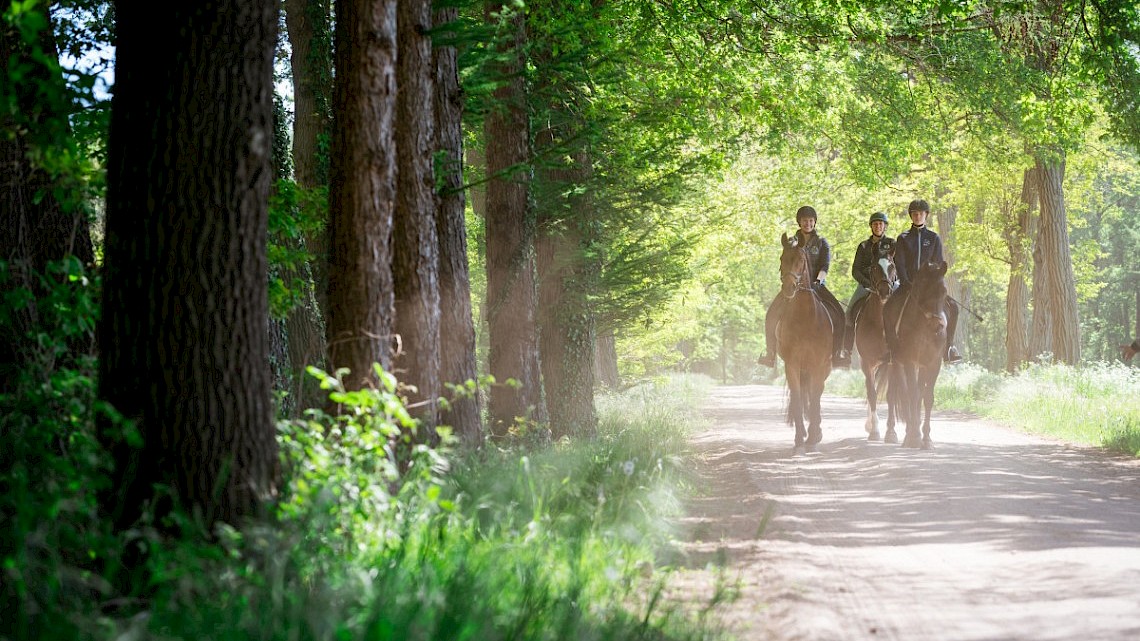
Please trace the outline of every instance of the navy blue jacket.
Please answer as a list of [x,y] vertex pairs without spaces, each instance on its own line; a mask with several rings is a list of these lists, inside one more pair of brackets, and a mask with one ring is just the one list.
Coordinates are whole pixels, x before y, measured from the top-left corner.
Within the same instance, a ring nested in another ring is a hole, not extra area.
[[885,235],[876,243],[873,236],[863,241],[858,245],[852,265],[851,274],[856,281],[866,289],[871,289],[871,270],[880,259],[888,254],[893,248],[895,241],[890,237]]
[[811,265],[810,277],[813,283],[817,281],[820,271],[830,272],[830,248],[827,240],[814,231],[805,235],[802,230],[796,230],[797,241],[807,252]]
[[916,227],[912,225],[909,229],[901,233],[896,240],[895,247],[895,263],[900,283],[908,284],[923,264],[943,261],[943,247],[942,242],[938,234],[926,227]]

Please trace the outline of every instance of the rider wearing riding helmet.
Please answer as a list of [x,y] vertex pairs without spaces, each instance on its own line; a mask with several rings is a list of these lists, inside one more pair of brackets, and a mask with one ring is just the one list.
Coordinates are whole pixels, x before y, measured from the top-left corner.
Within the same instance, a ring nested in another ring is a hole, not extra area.
[[[833,364],[837,366],[845,366],[850,364],[850,357],[843,358],[842,349],[842,334],[837,329],[842,326],[844,314],[840,303],[825,285],[826,279],[830,265],[830,247],[826,239],[816,232],[817,213],[813,207],[803,206],[796,211],[796,219],[800,229],[794,234],[797,245],[804,248],[810,261],[810,272],[813,276],[812,287],[828,310],[833,326],[837,331],[833,332]],[[788,299],[778,294],[769,306],[765,319],[766,354],[758,359],[758,364],[774,368],[777,349],[776,329]]]
[[[885,235],[888,219],[884,212],[874,212],[868,220],[872,236],[858,245],[852,265],[851,273],[858,285],[850,300],[847,311],[843,354],[849,359],[855,338],[855,323],[872,289],[871,273],[880,259],[888,257],[894,249],[895,239]],[[897,283],[892,283],[892,288],[897,287]]]
[[[938,234],[924,225],[930,212],[930,205],[924,200],[918,199],[911,202],[908,207],[908,213],[912,221],[912,226],[900,234],[895,243],[895,265],[901,284],[898,292],[884,310],[884,324],[888,349],[883,362],[891,362],[891,353],[897,344],[896,325],[902,304],[891,304],[897,299],[904,300],[914,277],[923,264],[944,262],[942,242]],[[962,359],[953,343],[959,311],[957,302],[947,295],[946,301],[947,333],[944,360],[948,363],[958,363]]]

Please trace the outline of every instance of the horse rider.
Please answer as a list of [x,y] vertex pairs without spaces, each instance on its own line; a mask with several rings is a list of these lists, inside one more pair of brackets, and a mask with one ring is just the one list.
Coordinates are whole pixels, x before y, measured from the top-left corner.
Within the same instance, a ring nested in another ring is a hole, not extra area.
[[[890,362],[892,353],[897,346],[896,327],[912,281],[922,265],[930,263],[939,263],[943,261],[943,247],[940,235],[925,226],[931,208],[925,200],[918,199],[909,203],[908,212],[913,225],[899,235],[895,243],[895,265],[901,285],[883,310],[888,353],[883,358],[883,362]],[[948,295],[946,301],[947,333],[944,360],[951,364],[961,362],[962,358],[953,344],[959,312],[957,302]]]
[[[851,357],[842,355],[842,327],[844,323],[844,314],[842,306],[832,293],[825,287],[826,279],[830,265],[830,247],[828,241],[816,232],[817,212],[812,206],[803,206],[796,211],[796,218],[799,228],[795,235],[796,244],[806,250],[810,265],[810,272],[813,276],[812,287],[827,309],[833,326],[833,366],[849,366]],[[765,321],[766,354],[758,359],[759,364],[774,368],[777,351],[776,328],[788,301],[783,295],[778,294],[767,309]]]
[[[878,261],[889,256],[893,252],[895,240],[885,234],[888,223],[888,216],[882,212],[874,212],[869,219],[871,236],[858,245],[852,265],[851,274],[857,283],[857,287],[850,300],[847,310],[843,353],[849,360],[855,338],[855,323],[872,289],[871,273],[873,269],[878,269]],[[891,285],[892,292],[899,284],[894,281]]]

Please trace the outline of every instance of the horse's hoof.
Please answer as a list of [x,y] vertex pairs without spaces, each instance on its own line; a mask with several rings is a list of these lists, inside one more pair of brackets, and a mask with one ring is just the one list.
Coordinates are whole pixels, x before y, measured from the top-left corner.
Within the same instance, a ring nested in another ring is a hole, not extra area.
[[917,448],[921,447],[921,441],[917,438],[908,437],[903,440],[902,447],[907,448]]
[[881,441],[882,437],[879,431],[876,429],[869,433],[867,440],[870,442],[876,442]]
[[792,455],[793,457],[798,456],[804,456],[806,453],[806,449],[804,445],[798,445],[793,448]]
[[922,441],[921,449],[926,450],[930,450],[934,448],[932,441],[928,438]]
[[887,432],[884,438],[884,443],[891,444],[898,444],[899,440],[896,431],[890,428]]
[[817,443],[806,443],[805,446],[805,453],[815,453],[819,452]]

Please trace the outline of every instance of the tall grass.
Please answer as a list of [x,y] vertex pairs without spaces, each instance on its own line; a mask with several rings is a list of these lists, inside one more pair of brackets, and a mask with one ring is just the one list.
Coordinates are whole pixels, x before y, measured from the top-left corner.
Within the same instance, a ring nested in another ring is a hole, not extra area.
[[[393,393],[396,382],[388,377],[386,389],[346,394],[331,376],[323,381],[348,411],[335,417],[315,412],[303,421],[281,422],[279,435],[286,478],[270,519],[240,529],[221,527],[210,541],[191,535],[175,537],[144,524],[127,534],[113,534],[99,521],[84,487],[104,469],[60,464],[71,453],[41,446],[57,437],[39,432],[25,450],[51,462],[52,483],[29,485],[19,501],[5,503],[7,514],[28,527],[10,533],[12,549],[2,550],[5,587],[0,638],[23,639],[220,639],[243,638],[294,640],[450,639],[525,640],[711,639],[717,634],[704,618],[662,604],[669,573],[655,564],[655,555],[670,535],[668,522],[677,512],[686,481],[685,437],[705,382],[679,377],[599,398],[600,422],[597,438],[538,448],[503,444],[468,453],[413,444],[407,415]],[[127,591],[100,576],[129,546],[146,547],[146,584]],[[66,422],[49,416],[38,422],[42,430],[91,430],[90,393],[83,390]],[[59,526],[76,500],[83,499],[82,522]],[[85,547],[63,555],[51,552],[78,541]]]
[[[966,410],[1031,433],[1041,434],[1077,443],[1102,447],[1118,452],[1140,457],[1140,370],[1120,363],[1099,362],[1075,367],[1062,364],[1030,364],[1015,374],[990,372],[976,365],[964,364],[943,368],[935,390],[935,408]],[[854,376],[847,372],[829,381],[829,392],[853,396],[862,396],[862,375]]]

